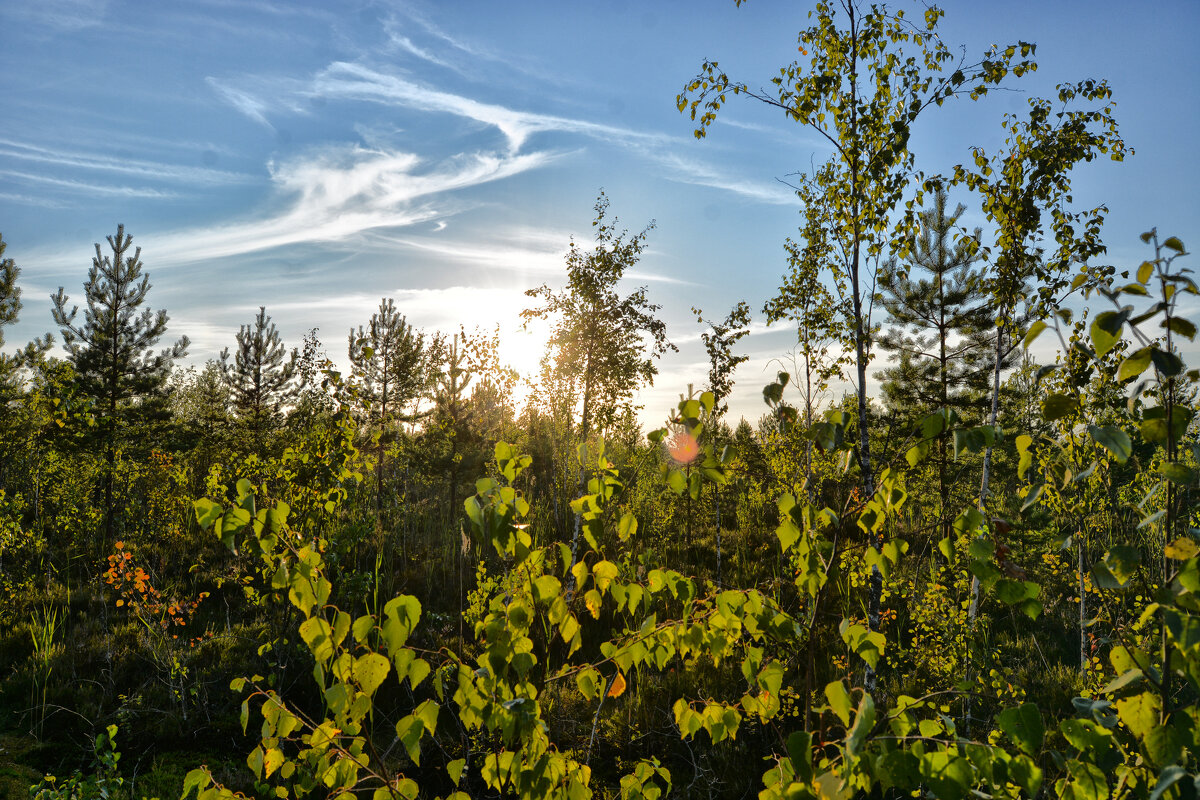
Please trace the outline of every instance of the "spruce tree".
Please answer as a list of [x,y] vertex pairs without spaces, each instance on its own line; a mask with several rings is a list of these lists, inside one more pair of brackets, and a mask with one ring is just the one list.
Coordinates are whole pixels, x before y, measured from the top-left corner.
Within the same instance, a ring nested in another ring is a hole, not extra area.
[[223,381],[230,391],[232,404],[238,419],[252,434],[255,445],[262,446],[265,434],[279,423],[283,408],[296,395],[295,378],[297,369],[298,351],[293,349],[290,356],[281,341],[276,327],[265,311],[265,306],[261,306],[253,324],[242,325],[236,336],[238,348],[231,361],[229,347],[225,348],[220,355],[219,364]]
[[144,415],[152,401],[162,401],[174,359],[184,357],[189,341],[184,335],[174,345],[157,352],[153,349],[166,330],[168,318],[166,310],[142,309],[150,287],[148,276],[142,273],[141,247],[131,250],[133,237],[125,233],[123,225],[118,225],[116,235],[106,237],[112,256],[105,254],[99,243],[84,287],[87,307],[83,323],[75,324],[79,306],[66,310],[69,299],[61,286],[52,298],[54,319],[62,331],[64,347],[75,371],[78,390],[94,401],[98,433],[103,439],[106,463],[105,481],[106,537],[111,543],[115,532],[113,486],[116,457],[132,421]]

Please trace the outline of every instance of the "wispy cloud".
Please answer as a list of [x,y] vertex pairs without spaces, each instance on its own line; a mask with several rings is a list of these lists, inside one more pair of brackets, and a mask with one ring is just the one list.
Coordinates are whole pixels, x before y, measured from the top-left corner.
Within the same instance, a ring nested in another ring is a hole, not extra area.
[[414,43],[411,38],[391,29],[391,25],[386,23],[384,28],[388,28],[389,41],[393,47],[427,62],[453,71],[464,76],[467,72],[459,66],[438,56],[429,50]]
[[678,182],[724,190],[754,201],[777,205],[795,204],[794,192],[783,183],[732,176],[711,164],[678,155],[681,140],[671,136],[560,116],[524,111],[447,92],[419,84],[403,77],[349,62],[335,62],[318,74],[313,83],[313,91],[320,95],[380,102],[428,112],[447,113],[497,128],[505,137],[510,153],[519,152],[533,134],[544,132],[574,133],[611,143],[622,144],[663,167],[667,178]]
[[24,21],[42,25],[64,31],[72,32],[105,24],[105,15],[109,4],[108,0],[40,0],[36,2],[8,4],[0,16],[12,16]]
[[[752,322],[749,327],[749,336],[760,336],[764,334],[792,333],[786,326],[778,325],[769,328],[766,323],[758,322]],[[701,331],[694,331],[694,332],[678,336],[672,337],[672,341],[677,344],[685,344],[701,341]],[[706,325],[704,330],[707,331]]]
[[43,196],[33,196],[21,194],[4,192],[0,192],[0,199],[7,200],[28,205],[46,208],[64,208],[66,204],[56,200],[52,200]]
[[451,158],[428,169],[415,154],[353,147],[331,148],[271,167],[272,181],[282,204],[282,210],[252,221],[222,225],[201,230],[187,230],[152,239],[156,258],[162,263],[185,263],[249,253],[306,242],[338,242],[370,230],[408,226],[438,218],[442,213],[431,203],[441,194],[505,178],[545,165],[553,155],[542,153],[509,157],[475,154]]
[[[286,78],[257,76],[248,76],[237,81],[208,76],[205,81],[221,100],[255,122],[273,131],[275,127],[268,119],[267,114],[273,112],[284,112],[295,115],[308,115],[309,109],[299,100],[305,93],[304,82]],[[253,88],[245,88],[248,83]]]
[[[489,50],[461,38],[450,35],[427,16],[409,4],[402,8],[403,15],[418,26],[428,35],[462,53],[476,58],[497,61],[503,60]],[[397,23],[394,17],[390,22],[390,27],[395,27]]]
[[398,248],[411,250],[455,264],[487,270],[499,270],[524,274],[551,275],[562,271],[563,257],[569,237],[539,231],[511,234],[488,234],[470,242],[461,238],[449,239],[439,236],[397,235],[379,232],[371,234],[372,243],[391,251]]
[[711,165],[683,157],[674,152],[664,151],[657,154],[659,161],[671,171],[667,177],[678,182],[714,188],[730,192],[755,201],[778,205],[791,205],[796,203],[794,191],[778,182],[756,181],[749,179],[731,176]]
[[84,194],[136,198],[149,198],[162,199],[178,197],[178,193],[143,187],[120,186],[105,184],[96,184],[73,180],[54,178],[49,176],[9,170],[0,170],[0,175],[6,175],[30,183],[39,183],[54,186]]
[[623,128],[558,116],[521,111],[424,86],[399,76],[378,71],[359,64],[335,62],[315,76],[312,89],[318,95],[378,102],[411,108],[421,111],[447,113],[495,127],[504,135],[511,153],[518,153],[531,135],[539,132],[556,131],[576,133],[609,140],[661,141],[664,137]]
[[141,178],[198,185],[212,185],[244,182],[251,179],[248,175],[200,167],[192,167],[68,150],[54,149],[6,139],[0,139],[0,158],[4,157],[45,164],[137,176]]
[[273,131],[274,127],[266,117],[267,105],[256,97],[248,93],[224,84],[212,77],[206,77],[205,81],[218,95],[223,100],[247,117]]
[[[453,52],[453,58],[440,56],[450,67],[466,77],[482,83],[495,74],[495,67],[511,70],[548,84],[563,85],[571,82],[561,72],[548,69],[526,53],[515,54],[499,52],[485,45],[449,33],[411,3],[406,3],[398,10],[403,17],[418,28],[423,37]],[[455,66],[462,55],[475,62],[487,62],[494,67],[472,71]],[[388,32],[403,29],[397,17],[393,17],[386,22]],[[425,47],[426,51],[432,52],[433,47]]]

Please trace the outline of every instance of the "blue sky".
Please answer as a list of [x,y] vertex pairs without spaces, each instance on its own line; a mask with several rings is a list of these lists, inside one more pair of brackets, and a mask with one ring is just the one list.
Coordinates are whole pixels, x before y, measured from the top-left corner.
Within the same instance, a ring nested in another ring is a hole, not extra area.
[[[786,267],[782,243],[798,227],[798,204],[781,179],[826,157],[821,143],[779,114],[750,102],[730,104],[706,140],[697,142],[673,98],[707,56],[751,84],[763,85],[796,53],[796,32],[806,24],[804,4],[771,2],[542,3],[434,2],[293,3],[223,0],[177,3],[88,0],[0,0],[0,230],[22,272],[24,309],[9,346],[54,328],[48,297],[60,284],[79,303],[94,244],[123,224],[139,246],[153,285],[149,303],[170,313],[170,335],[191,337],[190,364],[215,356],[264,303],[290,345],[315,326],[331,357],[344,359],[346,332],[367,321],[382,296],[391,296],[412,322],[427,329],[501,325],[512,362],[532,370],[539,342],[515,332],[527,287],[563,281],[563,254],[571,237],[589,242],[595,197],[603,187],[623,224],[633,230],[658,222],[630,287],[646,284],[681,352],[664,360],[654,389],[642,394],[645,421],[659,420],[688,382],[703,383],[707,367],[691,305],[718,319],[740,298],[760,310]],[[1105,236],[1113,263],[1133,267],[1147,255],[1136,235],[1154,225],[1195,247],[1200,226],[1200,160],[1197,156],[1200,3],[1184,0],[1154,4],[1017,0],[1003,6],[958,0],[947,3],[942,38],[978,55],[989,43],[1037,42],[1040,70],[1007,93],[933,110],[913,136],[920,167],[936,172],[968,158],[970,145],[998,146],[1000,117],[1064,81],[1108,77],[1114,88],[1123,134],[1138,153],[1124,164],[1097,162],[1077,173],[1075,196],[1081,205],[1109,204]],[[733,403],[734,413],[758,418],[761,388],[793,343],[787,329],[764,329],[759,313]]]

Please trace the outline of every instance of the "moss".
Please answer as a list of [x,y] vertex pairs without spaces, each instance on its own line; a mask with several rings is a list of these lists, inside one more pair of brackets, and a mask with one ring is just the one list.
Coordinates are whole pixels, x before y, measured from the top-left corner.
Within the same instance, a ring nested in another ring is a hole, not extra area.
[[38,783],[44,774],[34,766],[40,751],[44,749],[32,737],[5,735],[0,737],[0,800],[13,800],[28,798],[30,786]]

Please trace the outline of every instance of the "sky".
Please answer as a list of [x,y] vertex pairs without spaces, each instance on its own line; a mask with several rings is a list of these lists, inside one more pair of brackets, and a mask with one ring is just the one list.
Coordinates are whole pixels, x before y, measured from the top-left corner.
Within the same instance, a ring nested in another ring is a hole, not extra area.
[[[390,296],[412,324],[427,331],[500,326],[506,359],[525,374],[536,370],[540,334],[519,332],[525,289],[565,282],[564,255],[572,238],[586,246],[592,239],[593,204],[602,188],[622,225],[635,233],[654,220],[644,256],[622,285],[627,292],[645,285],[680,352],[663,358],[654,387],[639,394],[644,424],[656,427],[689,384],[703,385],[708,367],[693,306],[720,320],[739,299],[756,311],[730,410],[753,421],[765,410],[760,396],[796,343],[787,326],[767,327],[761,311],[786,269],[784,241],[798,232],[800,206],[786,182],[830,153],[812,133],[752,99],[734,98],[702,142],[674,105],[677,93],[708,57],[736,78],[761,87],[797,56],[797,32],[808,23],[806,3],[722,0],[638,2],[285,2],[281,0],[198,0],[172,3],[111,0],[0,0],[0,232],[21,272],[24,311],[5,337],[9,349],[55,328],[49,297],[60,285],[79,305],[95,245],[124,223],[153,283],[147,303],[170,313],[168,339],[190,337],[189,365],[215,358],[264,304],[289,347],[314,326],[330,357],[345,365],[346,336]],[[1122,134],[1137,153],[1121,164],[1098,160],[1075,172],[1074,195],[1078,205],[1110,207],[1104,235],[1113,265],[1133,268],[1149,254],[1137,235],[1153,227],[1195,246],[1200,229],[1200,160],[1194,150],[1200,123],[1200,2],[1171,0],[1150,5],[1094,0],[1012,0],[1004,5],[948,0],[940,35],[974,60],[989,44],[1036,42],[1039,71],[976,103],[955,101],[922,117],[910,143],[920,169],[937,173],[969,159],[971,146],[999,147],[1001,118],[1063,82],[1106,77],[1113,87]],[[963,224],[984,225],[977,211],[967,210]],[[903,2],[894,5],[919,15],[924,6]]]

